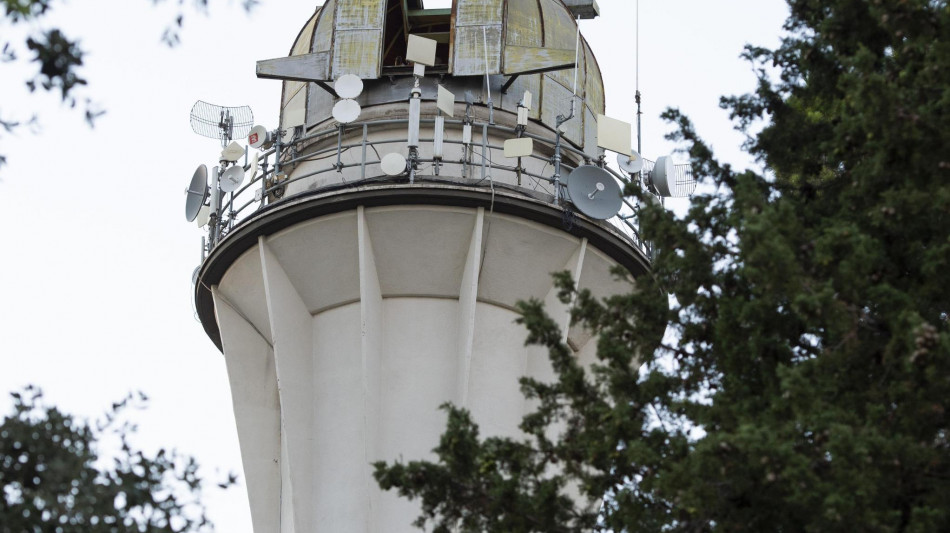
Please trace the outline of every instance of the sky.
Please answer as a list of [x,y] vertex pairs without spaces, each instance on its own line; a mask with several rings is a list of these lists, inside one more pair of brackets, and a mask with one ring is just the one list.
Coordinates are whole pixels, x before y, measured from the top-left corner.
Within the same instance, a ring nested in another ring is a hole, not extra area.
[[[188,114],[196,99],[227,106],[250,105],[257,123],[273,128],[277,123],[281,82],[255,79],[255,61],[284,56],[318,2],[264,0],[248,15],[235,0],[211,0],[208,16],[187,11],[180,45],[170,49],[159,40],[165,27],[174,19],[177,1],[154,6],[148,0],[99,0],[95,3],[75,1],[54,6],[53,15],[35,28],[60,27],[88,52],[81,73],[90,83],[81,93],[106,111],[90,130],[77,110],[66,109],[55,95],[29,94],[22,83],[34,73],[30,65],[0,64],[0,114],[4,119],[38,117],[39,126],[0,134],[0,151],[9,160],[0,173],[0,395],[32,383],[43,388],[48,401],[84,418],[95,418],[130,391],[142,391],[151,398],[149,409],[133,414],[140,428],[136,440],[144,449],[173,448],[196,457],[211,481],[242,470],[224,360],[195,318],[191,274],[199,262],[202,231],[184,219],[185,188],[198,164],[213,166],[221,145],[191,132]],[[755,81],[750,65],[738,57],[746,43],[777,47],[787,8],[781,0],[641,0],[638,27],[635,0],[599,0],[602,17],[580,24],[603,72],[608,116],[635,124],[635,90],[642,92],[642,156],[652,160],[677,148],[662,137],[672,128],[658,118],[666,107],[679,107],[722,159],[741,168],[756,165],[739,148],[743,140],[718,105],[719,97],[752,91]],[[205,500],[219,532],[251,533],[245,488],[241,485],[228,491],[207,490]],[[14,39],[23,31],[0,23],[0,35]],[[426,8],[448,7],[451,0],[425,0]],[[0,399],[0,414],[8,411],[10,402]]]

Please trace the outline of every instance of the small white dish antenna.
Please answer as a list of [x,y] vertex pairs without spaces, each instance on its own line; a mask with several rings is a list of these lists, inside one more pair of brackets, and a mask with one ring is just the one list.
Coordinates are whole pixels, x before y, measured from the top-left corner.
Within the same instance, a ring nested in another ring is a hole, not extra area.
[[406,60],[416,63],[428,66],[435,66],[437,42],[434,40],[415,35],[410,34],[408,38],[407,47]]
[[657,160],[655,165],[649,176],[650,182],[660,196],[665,197],[688,197],[693,193],[696,187],[696,181],[689,170],[689,165],[675,165],[672,156],[661,156]]
[[381,168],[386,175],[394,177],[404,174],[407,169],[407,160],[401,153],[389,153],[383,157],[380,163]]
[[504,142],[504,157],[509,158],[523,157],[530,156],[533,152],[533,138],[517,138],[515,139],[509,139]]
[[206,166],[203,164],[196,169],[186,192],[186,219],[189,223],[195,220],[209,195],[209,189],[207,181],[208,177],[208,171]]
[[245,153],[245,149],[240,144],[235,141],[233,141],[222,151],[220,161],[237,162]]
[[345,99],[352,99],[356,98],[362,93],[364,86],[362,79],[358,76],[353,74],[346,74],[337,79],[334,85],[334,89],[339,97]]
[[626,172],[632,174],[638,173],[642,170],[643,164],[642,158],[638,152],[632,149],[631,150],[631,155],[628,155],[617,153],[617,162],[619,167]]
[[195,220],[196,224],[200,228],[207,226],[210,220],[210,215],[211,211],[210,206],[202,205],[199,211]]
[[441,85],[438,85],[437,108],[449,117],[454,117],[454,113],[455,95]]
[[219,187],[224,192],[232,192],[240,186],[244,179],[244,169],[238,165],[233,165],[226,170],[222,175],[219,181]]
[[667,197],[672,196],[671,183],[674,179],[674,165],[672,156],[659,156],[653,168],[650,173],[650,181],[660,196]]
[[567,176],[567,187],[570,198],[579,211],[593,219],[604,220],[617,215],[621,209],[623,200],[620,187],[611,175],[606,171],[596,166],[590,165],[583,165],[578,167]]
[[631,155],[632,135],[632,126],[628,123],[599,114],[597,116],[597,143],[599,147],[612,151],[626,155]]
[[269,149],[275,140],[275,132],[269,132],[264,126],[258,125],[253,127],[247,137],[249,146],[255,149]]
[[334,119],[343,124],[353,123],[359,116],[361,112],[361,107],[355,100],[349,99],[342,99],[334,105],[332,112]]

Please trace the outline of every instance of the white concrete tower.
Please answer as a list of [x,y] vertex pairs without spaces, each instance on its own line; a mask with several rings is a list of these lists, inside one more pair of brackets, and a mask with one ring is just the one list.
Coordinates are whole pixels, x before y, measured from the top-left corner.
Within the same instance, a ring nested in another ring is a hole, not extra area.
[[[232,195],[223,195],[211,219],[207,256],[198,271],[195,298],[204,329],[226,357],[255,533],[316,532],[343,533],[408,532],[418,512],[416,505],[380,491],[370,473],[373,460],[428,458],[446,422],[438,406],[446,401],[467,407],[486,435],[519,435],[518,424],[529,407],[519,390],[518,377],[551,375],[545,351],[524,346],[526,331],[514,322],[516,301],[538,297],[563,324],[565,338],[581,360],[593,360],[596,343],[581,328],[569,328],[568,310],[557,301],[550,273],[568,269],[581,287],[603,296],[629,289],[611,276],[610,269],[620,264],[637,276],[648,271],[647,252],[625,219],[595,220],[578,212],[562,187],[575,166],[602,164],[595,120],[604,112],[604,92],[598,64],[583,38],[577,41],[575,17],[597,14],[594,1],[530,0],[455,0],[452,9],[423,9],[422,0],[327,0],[304,25],[288,57],[258,62],[259,77],[284,79],[279,142],[262,153],[260,171]],[[436,41],[436,59],[418,82],[421,128],[418,142],[411,140],[413,65],[404,63],[410,34]],[[352,73],[363,80],[359,117],[342,125],[333,116],[335,80]],[[445,127],[441,153],[435,145],[438,85],[453,93],[455,101],[442,115]],[[501,145],[512,138],[532,139],[531,154],[506,159]],[[384,173],[379,162],[393,152],[408,159],[406,173]],[[517,117],[526,90],[533,95],[525,126]]]

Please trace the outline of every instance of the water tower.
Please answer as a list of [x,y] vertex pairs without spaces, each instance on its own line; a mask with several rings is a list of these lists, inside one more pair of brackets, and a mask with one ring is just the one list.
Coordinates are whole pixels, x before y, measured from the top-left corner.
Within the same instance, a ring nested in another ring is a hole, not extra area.
[[[188,192],[188,218],[208,228],[194,290],[198,314],[209,337],[225,355],[255,532],[407,532],[418,513],[416,505],[380,491],[371,475],[371,461],[428,457],[446,423],[438,405],[448,401],[468,408],[486,435],[518,435],[517,426],[528,407],[518,387],[518,377],[551,375],[545,351],[524,346],[526,331],[516,324],[515,302],[538,297],[563,324],[565,339],[581,360],[593,360],[595,347],[588,332],[569,325],[568,309],[557,301],[550,273],[568,269],[579,285],[602,297],[626,289],[610,273],[619,264],[638,277],[648,271],[648,249],[635,232],[635,208],[618,195],[624,181],[641,179],[638,157],[630,148],[630,127],[604,117],[604,88],[596,59],[577,29],[577,18],[597,16],[594,0],[455,0],[451,9],[425,9],[422,0],[327,0],[303,26],[287,57],[257,61],[257,77],[282,80],[280,125],[250,129],[244,109],[196,106],[192,118],[224,141],[218,168],[199,167]],[[675,188],[677,168],[663,164],[654,182]],[[604,147],[620,152],[625,172],[607,168]],[[248,148],[230,142],[250,132]]]

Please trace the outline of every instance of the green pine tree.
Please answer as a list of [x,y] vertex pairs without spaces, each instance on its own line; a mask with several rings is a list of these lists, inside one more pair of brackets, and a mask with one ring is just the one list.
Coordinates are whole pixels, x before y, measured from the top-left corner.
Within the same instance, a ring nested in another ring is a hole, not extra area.
[[[526,396],[538,399],[538,410],[523,420],[524,440],[482,439],[465,410],[446,405],[450,420],[432,462],[375,464],[379,484],[423,503],[419,521],[437,532],[714,531],[950,532],[950,326],[950,8],[945,0],[791,0],[785,39],[777,50],[749,47],[745,56],[757,66],[760,80],[753,94],[721,100],[748,137],[746,148],[769,170],[765,176],[720,164],[683,114],[666,112],[704,185],[683,219],[643,202],[643,232],[657,247],[652,276],[639,278],[628,294],[599,302],[580,291],[573,316],[599,335],[597,367],[580,368],[538,302],[525,302],[520,309],[532,343],[547,346],[558,377],[556,383],[521,382]],[[565,496],[573,489],[604,505],[578,506]],[[558,278],[566,298],[573,292],[569,276]],[[656,340],[666,326],[666,342]]]

